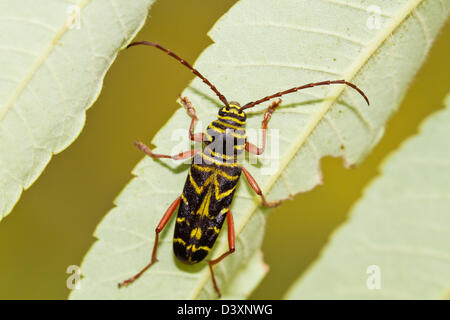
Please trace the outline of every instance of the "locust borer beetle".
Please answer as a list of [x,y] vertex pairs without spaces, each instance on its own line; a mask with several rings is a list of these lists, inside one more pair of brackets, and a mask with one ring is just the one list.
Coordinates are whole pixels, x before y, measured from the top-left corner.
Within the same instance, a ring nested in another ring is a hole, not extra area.
[[261,197],[262,205],[272,207],[279,205],[281,201],[271,202],[267,201],[256,181],[250,173],[236,158],[245,151],[259,156],[264,152],[266,141],[266,132],[269,120],[274,112],[281,103],[281,99],[272,102],[264,114],[262,122],[262,146],[259,147],[247,140],[245,125],[247,117],[245,111],[259,104],[284,95],[308,88],[334,84],[341,84],[349,86],[361,94],[369,105],[369,101],[364,92],[355,85],[344,80],[325,81],[306,84],[273,94],[241,106],[238,102],[228,101],[213,84],[187,62],[171,51],[155,43],[144,41],[131,43],[128,47],[139,45],[151,46],[163,51],[180,62],[189,69],[214,91],[223,104],[219,110],[217,119],[210,123],[204,133],[194,133],[194,126],[198,119],[194,107],[187,97],[179,97],[191,120],[189,131],[189,140],[203,143],[203,148],[188,151],[175,155],[156,154],[142,142],[135,143],[138,148],[149,156],[155,159],[166,158],[181,160],[193,158],[182,193],[168,208],[155,230],[155,239],[150,263],[134,276],[120,283],[119,287],[129,285],[137,279],[157,261],[158,236],[178,208],[173,243],[173,249],[176,256],[181,262],[188,264],[194,264],[203,260],[211,250],[226,219],[227,222],[229,250],[215,259],[208,260],[209,267],[214,288],[220,298],[220,293],[212,267],[235,251],[235,237],[233,217],[230,208],[239,179],[242,172],[253,190]]

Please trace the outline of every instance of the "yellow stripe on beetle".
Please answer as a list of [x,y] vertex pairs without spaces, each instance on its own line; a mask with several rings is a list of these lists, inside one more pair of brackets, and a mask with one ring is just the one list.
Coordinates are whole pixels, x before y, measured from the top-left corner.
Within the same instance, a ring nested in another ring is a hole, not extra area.
[[219,234],[221,230],[215,226],[208,228],[210,230],[215,230],[213,231],[217,234]]
[[192,230],[190,234],[190,237],[193,238],[195,237],[197,240],[200,240],[202,233],[201,228],[198,227],[193,229]]
[[193,253],[199,250],[204,250],[209,252],[212,249],[206,246],[202,246],[198,247],[197,248],[195,244],[192,244],[188,246],[187,245],[186,250],[191,250]]
[[244,113],[241,111],[240,111],[238,106],[234,105],[230,105],[231,108],[229,109],[225,109],[225,112],[230,113],[232,113],[242,117],[244,116]]
[[235,122],[242,125],[245,125],[245,122],[240,120],[233,117],[227,116],[223,116],[219,115],[218,118],[222,120],[227,120]]
[[218,175],[219,175],[225,178],[225,179],[233,181],[238,179],[240,177],[238,176],[232,176],[221,170],[218,170]]
[[184,246],[186,246],[186,243],[183,239],[179,238],[174,238],[173,241],[173,243],[179,243]]
[[183,192],[181,196],[181,197],[183,201],[185,204],[186,205],[188,205],[188,201]]
[[211,167],[201,166],[197,164],[193,163],[192,166],[197,170],[204,172],[210,172],[215,170],[215,169]]
[[243,131],[243,129],[242,128],[238,126],[232,125],[228,123],[223,122],[219,120],[214,120],[213,122],[216,124],[222,125],[222,126],[230,128],[237,130]]
[[201,154],[202,158],[217,165],[217,166],[234,167],[241,167],[241,164],[240,164],[236,162],[231,163],[227,163],[220,161],[218,161],[212,158],[207,156],[206,154],[202,152]]
[[233,160],[235,158],[233,154],[233,156],[229,156],[225,154],[221,153],[215,152],[211,150],[210,152],[213,157],[218,157],[222,158],[226,160]]
[[215,187],[215,196],[216,200],[220,200],[231,194],[235,189],[237,187],[237,183],[235,186],[228,190],[222,193],[220,191],[220,186],[217,180],[214,181]]

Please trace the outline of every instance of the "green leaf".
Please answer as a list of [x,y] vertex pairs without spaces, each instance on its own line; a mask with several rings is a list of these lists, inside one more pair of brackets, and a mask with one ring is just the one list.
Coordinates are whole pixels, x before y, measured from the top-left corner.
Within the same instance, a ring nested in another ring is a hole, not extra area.
[[0,202],[0,220],[11,211],[24,189],[29,188],[42,172],[54,153],[60,152],[69,146],[79,134],[84,124],[86,110],[92,105],[99,95],[105,73],[115,59],[119,49],[127,44],[143,25],[149,8],[155,0],[140,0],[131,2],[111,0],[93,0],[67,1],[39,0],[0,1]]
[[232,278],[228,280],[227,287],[222,297],[224,299],[231,300],[244,299],[250,295],[253,290],[261,281],[269,270],[268,266],[264,264],[263,259],[262,251],[258,250],[248,259],[248,262],[242,266],[242,268],[236,271]]
[[[450,295],[450,218],[449,214],[450,200],[450,150],[447,145],[450,134],[450,93],[446,100],[447,108],[430,116],[421,127],[419,134],[410,139],[387,159],[382,167],[380,176],[367,188],[363,197],[353,208],[349,220],[335,234],[319,260],[315,263],[305,276],[292,286],[287,298],[294,299],[448,299]],[[371,269],[366,273],[369,266],[375,265],[377,269],[376,273]],[[378,282],[380,289],[373,289]],[[366,280],[372,289],[367,289]]]
[[[268,148],[257,164],[246,165],[271,201],[309,190],[321,182],[319,160],[328,155],[344,157],[346,165],[351,165],[361,161],[381,138],[386,121],[398,106],[410,82],[424,60],[433,40],[447,17],[450,3],[431,0],[370,1],[380,7],[380,15],[374,18],[365,1],[298,1],[290,0],[278,1],[276,6],[269,0],[242,0],[220,19],[209,34],[215,43],[202,53],[195,66],[230,99],[245,103],[278,91],[306,83],[330,79],[345,79],[359,85],[371,99],[372,106],[368,107],[356,92],[342,86],[319,87],[284,96],[282,105],[272,117],[269,127],[275,129],[268,134]],[[166,299],[187,298],[216,298],[206,263],[191,267],[177,262],[172,253],[171,239],[174,225],[170,224],[162,234],[162,242],[158,253],[159,261],[131,286],[118,290],[117,283],[131,276],[148,263],[153,241],[155,227],[169,204],[181,193],[187,175],[187,165],[144,158],[132,172],[137,176],[125,188],[115,201],[116,207],[109,212],[97,228],[95,235],[98,239],[86,256],[82,265],[83,278],[80,289],[73,292],[70,298],[162,298]],[[230,286],[261,245],[267,211],[261,209],[260,200],[242,180],[231,209],[235,218],[237,244],[235,253],[221,262],[216,268],[218,283],[225,295],[232,294]],[[182,93],[191,99],[202,122],[195,130],[202,131],[216,116],[219,105],[217,98],[198,78]],[[180,143],[173,135],[189,127],[189,118],[181,107],[153,139],[156,152],[172,154],[181,151]],[[247,128],[259,128],[265,106],[259,106],[249,111]],[[216,257],[227,250],[226,236],[222,233],[210,257]],[[265,268],[261,265],[247,270],[247,277]],[[243,291],[249,292],[254,288],[242,282]],[[379,29],[367,27],[374,21],[379,22]],[[269,174],[264,170],[272,165],[276,169]],[[278,132],[279,140],[271,140]]]

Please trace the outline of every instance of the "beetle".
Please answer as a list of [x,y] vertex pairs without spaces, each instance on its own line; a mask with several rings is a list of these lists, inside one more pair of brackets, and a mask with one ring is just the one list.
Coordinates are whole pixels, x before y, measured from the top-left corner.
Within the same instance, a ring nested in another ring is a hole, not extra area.
[[306,84],[273,94],[241,106],[238,102],[228,101],[210,81],[183,59],[171,51],[156,43],[145,41],[131,43],[127,48],[138,45],[144,45],[154,47],[166,53],[188,68],[214,91],[224,105],[219,109],[217,119],[211,122],[204,133],[194,133],[194,126],[198,119],[194,107],[187,97],[179,97],[191,120],[189,130],[189,137],[191,141],[201,142],[204,148],[191,150],[174,155],[156,154],[142,142],[135,142],[136,147],[149,156],[155,159],[162,158],[168,158],[176,160],[192,159],[188,174],[182,194],[173,201],[166,211],[155,230],[155,237],[151,260],[141,271],[132,277],[118,284],[119,288],[130,284],[138,278],[157,261],[158,236],[178,208],[173,241],[173,249],[176,256],[182,263],[193,264],[203,261],[211,250],[226,219],[227,221],[229,250],[215,259],[208,260],[213,286],[220,298],[221,294],[214,275],[213,266],[235,251],[235,236],[233,216],[230,208],[237,185],[242,172],[251,187],[261,199],[264,206],[273,207],[279,205],[282,201],[268,202],[262,192],[256,181],[250,173],[237,159],[244,151],[260,156],[265,150],[267,125],[272,115],[281,103],[281,99],[272,102],[263,115],[262,126],[262,146],[258,147],[247,140],[245,126],[247,117],[245,111],[259,104],[281,96],[311,87],[338,84],[344,84],[354,89],[370,104],[364,92],[355,85],[344,80],[330,80]]

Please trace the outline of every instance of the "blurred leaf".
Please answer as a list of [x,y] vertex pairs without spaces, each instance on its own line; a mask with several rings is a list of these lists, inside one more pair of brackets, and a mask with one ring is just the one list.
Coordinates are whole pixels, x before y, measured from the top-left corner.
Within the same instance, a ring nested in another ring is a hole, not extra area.
[[127,44],[143,25],[149,8],[154,0],[125,1],[93,0],[68,1],[32,0],[0,1],[0,202],[0,219],[9,213],[19,198],[23,189],[27,189],[39,176],[53,155],[68,147],[79,134],[84,124],[86,110],[92,105],[99,95],[105,73],[115,58],[119,49]]
[[[358,84],[371,99],[372,107],[368,107],[356,92],[342,86],[319,87],[284,96],[282,105],[271,119],[270,128],[277,129],[268,133],[268,148],[257,164],[247,165],[270,199],[288,198],[296,193],[309,190],[322,181],[318,163],[321,157],[328,155],[344,157],[346,165],[351,165],[361,161],[381,138],[386,121],[398,106],[411,80],[424,60],[433,40],[446,19],[450,3],[430,0],[416,1],[370,1],[380,9],[377,15],[366,8],[365,1],[278,1],[276,7],[271,0],[242,0],[220,19],[209,34],[215,43],[206,49],[196,63],[196,67],[230,99],[245,103],[278,91],[309,82],[342,78]],[[132,180],[115,201],[116,207],[110,211],[99,225],[95,233],[98,239],[85,258],[82,267],[83,279],[79,290],[72,293],[71,298],[158,298],[171,299],[194,298],[215,298],[206,262],[192,267],[177,262],[172,253],[172,238],[173,223],[166,227],[158,253],[159,261],[137,281],[127,288],[117,290],[117,283],[136,273],[148,262],[153,242],[154,229],[166,208],[181,193],[186,177],[187,165],[144,158],[132,172],[138,177]],[[239,270],[243,269],[262,242],[266,213],[259,207],[260,200],[243,181],[237,193],[232,208],[235,219],[237,242],[237,252],[216,266],[216,275],[220,286],[226,295],[232,295],[230,284]],[[187,137],[188,117],[181,107],[153,139],[157,152],[173,154],[189,147],[187,141],[182,147],[177,139],[182,128],[182,136]],[[202,122],[198,124],[197,131],[203,130],[207,123],[215,118],[219,106],[218,99],[198,78],[182,93],[191,99]],[[249,111],[247,128],[259,128],[265,106],[260,106]],[[227,250],[226,235],[222,234],[210,256],[215,257]],[[264,265],[248,270],[248,276],[263,269]],[[251,292],[250,284],[242,284],[246,292]]]
[[[448,299],[450,290],[450,217],[449,213],[450,201],[450,150],[447,145],[450,134],[450,93],[446,100],[447,108],[430,116],[421,127],[419,134],[410,139],[387,159],[382,168],[380,176],[370,185],[352,211],[349,220],[336,232],[321,257],[302,279],[292,286],[287,298],[294,299]],[[375,265],[379,270],[381,290],[369,290],[365,282],[375,283],[377,274],[369,267]]]

